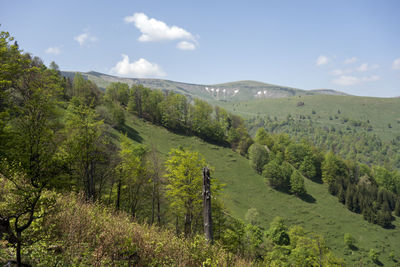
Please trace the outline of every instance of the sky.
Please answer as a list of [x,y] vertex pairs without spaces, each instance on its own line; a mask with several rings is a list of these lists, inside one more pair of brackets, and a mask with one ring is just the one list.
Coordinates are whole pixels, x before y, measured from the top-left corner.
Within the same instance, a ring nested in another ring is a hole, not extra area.
[[23,50],[41,58],[47,65],[54,60],[62,70],[77,71],[94,71],[119,76],[137,78],[158,78],[205,85],[242,80],[252,80],[304,89],[333,89],[356,95],[386,97],[400,96],[400,1],[396,0],[294,1],[277,0],[271,1],[207,1],[164,1],[123,1],[86,0],[82,1],[44,1],[0,0],[0,30],[10,32]]

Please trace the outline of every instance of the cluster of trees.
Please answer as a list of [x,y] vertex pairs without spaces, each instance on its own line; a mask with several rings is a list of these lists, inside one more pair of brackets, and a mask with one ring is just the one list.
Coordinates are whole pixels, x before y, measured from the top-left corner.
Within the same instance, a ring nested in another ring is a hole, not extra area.
[[249,161],[251,166],[259,173],[268,179],[269,184],[273,187],[279,190],[288,191],[301,197],[306,195],[306,191],[304,183],[304,177],[311,179],[317,179],[317,176],[320,171],[320,155],[314,153],[313,148],[306,143],[299,144],[292,142],[287,135],[271,135],[266,132],[264,128],[259,128],[255,137],[255,143],[250,146],[249,151]]
[[371,126],[368,122],[363,122],[342,118],[342,121],[335,126],[325,126],[310,116],[307,120],[306,116],[300,115],[300,117],[289,116],[283,120],[273,119],[268,116],[264,118],[259,117],[255,117],[246,122],[250,131],[255,133],[258,128],[263,127],[269,132],[278,134],[281,133],[287,133],[293,138],[298,141],[305,139],[312,143],[317,147],[324,150],[330,150],[345,159],[353,160],[370,165],[380,165],[392,169],[400,169],[400,135],[389,141],[384,141],[374,133],[369,130]]
[[328,152],[322,165],[322,178],[324,182],[328,184],[328,188],[330,193],[337,196],[339,201],[345,205],[351,211],[362,214],[367,221],[378,224],[386,229],[392,227],[391,223],[394,219],[391,212],[395,211],[396,216],[400,216],[400,201],[398,187],[398,183],[395,182],[399,174],[398,172],[391,172],[384,168],[376,166],[371,169],[366,165],[343,160],[331,152]]
[[256,262],[262,263],[266,266],[342,266],[343,262],[340,258],[335,257],[331,251],[327,246],[323,238],[313,233],[307,233],[301,226],[294,226],[288,227],[280,216],[273,219],[268,228],[265,229],[257,223],[257,218],[252,217],[252,219],[245,222],[229,217],[224,221],[225,227],[224,231],[220,237],[220,241],[225,249],[246,259],[256,259]]
[[206,141],[213,142],[222,145],[229,145],[243,155],[245,155],[252,141],[241,117],[231,114],[219,106],[214,107],[202,100],[198,99],[190,99],[183,95],[175,93],[171,91],[152,90],[141,85],[134,85],[129,88],[128,84],[120,83],[112,83],[106,87],[105,96],[105,105],[111,108],[113,114],[122,114],[112,116],[119,119],[119,126],[123,123],[123,110],[128,110],[129,112],[147,120],[155,124],[163,126],[170,130],[175,132],[194,135],[199,137]]
[[400,216],[400,174],[397,170],[391,171],[378,165],[370,167],[365,164],[360,164],[353,160],[345,160],[331,151],[324,153],[303,139],[300,144],[286,134],[270,134],[263,128],[259,128],[255,137],[255,143],[249,148],[249,157],[250,165],[258,172],[268,179],[269,184],[274,188],[303,196],[307,193],[304,184],[304,177],[317,182],[322,182],[328,185],[328,189],[331,194],[337,196],[340,202],[344,204],[350,211],[362,214],[366,220],[386,228],[392,227],[391,223],[394,219],[392,211],[396,216]]

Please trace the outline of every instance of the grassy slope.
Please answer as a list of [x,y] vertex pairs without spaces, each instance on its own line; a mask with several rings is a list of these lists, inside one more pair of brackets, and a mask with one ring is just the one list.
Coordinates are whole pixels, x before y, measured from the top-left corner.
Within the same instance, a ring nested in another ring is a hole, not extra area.
[[[380,256],[381,261],[387,266],[395,265],[388,258],[390,251],[395,251],[396,256],[400,259],[400,219],[394,222],[396,229],[387,230],[367,222],[360,215],[349,212],[335,197],[328,194],[326,186],[306,180],[306,187],[309,194],[315,199],[314,203],[304,201],[292,196],[274,190],[265,184],[264,178],[254,172],[250,167],[247,159],[240,156],[228,148],[223,148],[206,143],[195,137],[188,137],[174,134],[163,128],[155,126],[133,117],[129,116],[126,123],[132,128],[131,135],[135,139],[144,144],[153,145],[159,150],[163,157],[167,155],[170,149],[180,146],[189,146],[203,154],[209,164],[215,167],[215,171],[212,175],[220,179],[226,186],[223,197],[226,207],[236,217],[243,219],[247,209],[254,207],[259,211],[263,227],[267,227],[272,219],[276,216],[280,216],[286,219],[288,224],[300,224],[306,229],[323,235],[336,254],[344,258],[350,266],[361,258],[366,262],[369,249],[373,248],[383,252]],[[344,249],[343,237],[344,233],[349,233],[356,238],[359,250],[352,253]]]
[[[266,99],[238,102],[239,103],[225,102],[214,103],[246,118],[250,118],[258,115],[262,116],[268,115],[273,119],[275,115],[279,119],[285,119],[289,113],[298,119],[299,115],[311,116],[314,121],[319,123],[323,126],[327,125],[337,127],[343,126],[340,119],[344,117],[364,121],[370,120],[373,130],[371,133],[375,133],[380,136],[383,140],[390,140],[399,135],[400,135],[400,123],[396,122],[400,120],[400,98],[378,98],[350,96],[316,95],[310,96],[300,96],[286,98],[272,99]],[[306,105],[298,107],[297,102],[303,101]],[[312,114],[312,110],[316,110],[316,114]],[[335,115],[339,115],[339,119],[335,119]],[[393,128],[388,128],[389,122]],[[337,114],[339,109],[342,114]],[[331,115],[333,120],[328,119]]]

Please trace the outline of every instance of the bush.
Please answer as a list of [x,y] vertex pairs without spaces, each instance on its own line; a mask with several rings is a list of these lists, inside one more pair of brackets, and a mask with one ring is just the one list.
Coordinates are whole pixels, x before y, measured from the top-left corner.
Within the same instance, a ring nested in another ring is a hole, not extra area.
[[353,249],[355,246],[355,238],[350,235],[349,233],[345,233],[344,236],[344,243],[348,248]]
[[371,261],[375,263],[378,263],[379,261],[379,253],[373,249],[370,249],[369,254],[368,254]]
[[82,197],[73,195],[58,198],[59,212],[48,218],[44,227],[48,232],[47,238],[33,245],[30,249],[30,263],[35,266],[136,266],[229,266],[236,265],[245,266],[250,264],[235,256],[229,255],[220,245],[209,245],[203,236],[196,236],[191,239],[178,238],[172,231],[163,230],[155,226],[143,225],[133,222],[129,216],[124,213],[115,213],[111,210],[99,204],[91,204],[84,201]]

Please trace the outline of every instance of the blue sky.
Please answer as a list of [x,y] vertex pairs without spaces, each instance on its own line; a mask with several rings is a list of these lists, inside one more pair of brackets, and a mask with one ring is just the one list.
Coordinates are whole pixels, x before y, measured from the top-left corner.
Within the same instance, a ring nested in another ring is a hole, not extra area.
[[24,50],[42,58],[47,65],[54,60],[62,70],[95,71],[127,77],[148,77],[203,84],[211,84],[241,80],[253,80],[305,89],[330,88],[357,95],[389,97],[400,95],[400,0],[367,1],[221,1],[36,1],[10,1],[0,0],[0,29],[11,33]]

